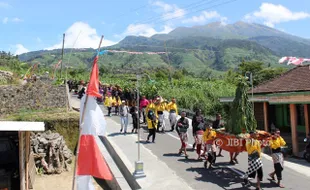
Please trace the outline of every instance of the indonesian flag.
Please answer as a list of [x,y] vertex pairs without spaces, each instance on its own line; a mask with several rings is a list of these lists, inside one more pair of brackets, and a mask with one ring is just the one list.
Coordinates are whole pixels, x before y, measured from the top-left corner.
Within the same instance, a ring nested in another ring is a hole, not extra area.
[[93,177],[95,178],[98,184],[100,184],[103,189],[118,189],[117,187],[118,185],[115,179],[100,150],[96,140],[96,136],[105,136],[106,123],[103,112],[99,106],[96,101],[96,97],[102,97],[99,93],[99,74],[97,62],[98,60],[98,56],[96,56],[93,66],[90,79],[89,85],[87,89],[86,94],[81,100],[80,121],[81,132],[79,142],[79,146],[77,159],[76,176],[76,180],[77,190],[95,190],[93,182]]

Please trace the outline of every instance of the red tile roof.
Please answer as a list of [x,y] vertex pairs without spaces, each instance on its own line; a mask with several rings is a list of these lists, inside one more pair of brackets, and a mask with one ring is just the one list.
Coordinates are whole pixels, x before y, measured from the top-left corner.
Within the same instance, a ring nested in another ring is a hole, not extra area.
[[[263,94],[272,93],[291,92],[310,91],[310,67],[309,65],[305,65],[303,66],[298,66],[275,78],[265,82],[261,84],[254,88],[254,94]],[[251,91],[248,92],[251,93]]]

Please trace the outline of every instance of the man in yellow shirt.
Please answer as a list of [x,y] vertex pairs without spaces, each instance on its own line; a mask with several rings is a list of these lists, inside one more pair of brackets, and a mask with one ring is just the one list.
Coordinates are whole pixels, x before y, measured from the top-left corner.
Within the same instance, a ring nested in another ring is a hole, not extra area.
[[280,135],[280,130],[276,128],[275,133],[272,133],[272,138],[269,142],[269,145],[272,151],[272,157],[274,164],[274,171],[268,175],[273,179],[271,180],[275,180],[274,175],[276,175],[278,180],[278,183],[279,187],[284,188],[284,187],[280,182],[282,179],[282,172],[284,168],[284,158],[280,148],[286,145],[286,143],[282,137]]
[[165,129],[165,124],[164,115],[164,111],[168,110],[167,109],[167,106],[165,102],[159,97],[156,98],[155,107],[156,111],[156,115],[158,118],[157,131],[158,133],[161,127],[162,132],[166,132],[164,131]]
[[260,190],[261,189],[260,184],[263,178],[263,172],[262,165],[263,167],[261,156],[261,143],[257,140],[256,140],[258,136],[256,132],[250,132],[250,138],[246,140],[246,149],[248,153],[248,169],[244,177],[244,181],[247,186],[249,185],[249,182],[248,177],[255,178],[256,176],[257,173],[257,185],[256,190]]
[[[211,169],[213,168],[211,167],[215,164],[216,158],[216,148],[215,144],[216,132],[214,131],[213,130],[210,123],[206,123],[208,124],[205,124],[206,130],[203,135],[203,140],[205,145],[204,150],[203,156],[204,155],[208,154],[206,161],[207,160],[204,164],[206,169],[207,167],[207,162],[211,163],[210,164],[208,168]],[[199,157],[198,160],[200,157],[199,155]]]
[[147,124],[149,132],[149,134],[147,138],[147,143],[150,143],[149,139],[150,139],[151,135],[152,137],[152,142],[155,143],[156,131],[157,126],[157,122],[158,120],[154,110],[151,108],[146,109],[148,110],[147,119]]
[[173,132],[177,121],[178,110],[176,102],[176,99],[174,98],[172,98],[171,102],[168,104],[167,109],[169,112],[169,118],[171,129],[170,131],[172,132],[172,130]]
[[113,103],[113,99],[110,93],[108,93],[106,98],[105,99],[104,105],[108,108],[108,116],[111,116],[111,112]]

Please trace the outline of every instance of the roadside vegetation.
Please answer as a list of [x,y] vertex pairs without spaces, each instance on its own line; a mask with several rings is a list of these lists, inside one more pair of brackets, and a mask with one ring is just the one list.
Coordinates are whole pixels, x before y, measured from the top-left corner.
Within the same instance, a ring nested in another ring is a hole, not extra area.
[[[238,78],[240,77],[244,77],[246,72],[252,72],[254,86],[279,75],[287,70],[284,68],[276,68],[265,66],[264,62],[247,62],[243,61],[238,64],[237,69],[231,69],[221,74],[203,73],[199,76],[194,75],[185,69],[179,69],[175,68],[167,69],[146,70],[140,71],[144,74],[139,82],[141,94],[150,98],[156,95],[160,95],[168,100],[174,96],[177,100],[180,108],[193,111],[199,108],[206,115],[213,115],[218,112],[223,113],[224,117],[228,109],[226,105],[219,102],[219,97],[228,96],[234,96]],[[134,70],[124,69],[119,69],[112,71],[104,67],[106,66],[100,66],[100,81],[106,84],[120,85],[123,89],[128,88],[136,88],[136,75],[131,73]],[[2,52],[0,58],[0,66],[1,70],[7,70],[13,72],[15,77],[21,78],[21,75],[25,75],[27,71],[31,72],[31,65],[20,62],[17,56],[13,56],[9,54]],[[59,79],[59,69],[56,74],[55,84],[61,84],[65,76],[69,79],[80,81],[81,80],[88,81],[89,79],[90,69],[86,69],[81,67],[82,68],[70,68],[66,71],[64,68],[63,75],[63,79]],[[41,75],[48,71],[51,77],[53,73],[53,67],[48,67],[40,66],[32,72],[37,75]]]

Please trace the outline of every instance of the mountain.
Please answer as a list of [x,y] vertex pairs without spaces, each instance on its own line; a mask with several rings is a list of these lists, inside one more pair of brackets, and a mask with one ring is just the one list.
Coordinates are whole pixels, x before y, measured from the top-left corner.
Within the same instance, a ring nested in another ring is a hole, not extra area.
[[281,31],[262,25],[253,23],[237,22],[233,24],[223,25],[219,22],[215,22],[203,26],[185,27],[181,27],[177,28],[166,35],[161,34],[152,36],[152,38],[159,40],[165,40],[195,36],[208,37],[220,39],[243,39],[250,40],[254,41],[263,46],[270,49],[275,52],[277,56],[296,56],[305,57],[309,56],[310,48],[310,39],[305,39],[297,36],[291,35]]
[[[127,70],[134,69],[156,69],[160,68],[167,69],[171,66],[175,68],[184,69],[196,75],[202,75],[205,73],[220,73],[229,69],[234,69],[242,60],[249,61],[263,61],[265,65],[280,66],[277,62],[281,56],[295,56],[306,57],[310,51],[310,40],[287,34],[278,30],[261,25],[238,22],[234,24],[224,25],[216,22],[204,26],[184,27],[177,28],[168,34],[158,34],[149,38],[140,36],[127,36],[117,44],[106,48],[106,49],[121,50],[144,52],[148,51],[155,52],[168,52],[168,58],[166,54],[156,55],[149,55],[147,54],[139,55],[124,53],[110,53],[107,55],[101,56],[99,64],[106,70],[115,71],[119,69]],[[90,67],[95,51],[94,49],[65,49],[64,63],[77,68],[85,68]],[[53,50],[51,51],[43,51],[31,52],[18,56],[22,61],[31,62],[37,61],[46,66],[56,64],[61,58],[61,50]]]
[[[288,34],[286,33],[264,25],[253,23],[248,23],[239,21],[233,24],[224,25],[219,22],[214,22],[206,25],[189,27],[179,27],[172,31],[167,35],[170,39],[183,37],[194,36],[210,37],[224,39],[232,39],[230,38],[239,39],[246,39],[261,36],[271,36],[280,37],[291,40],[304,43],[310,45],[310,40]],[[155,35],[154,38],[160,39],[162,35]]]

